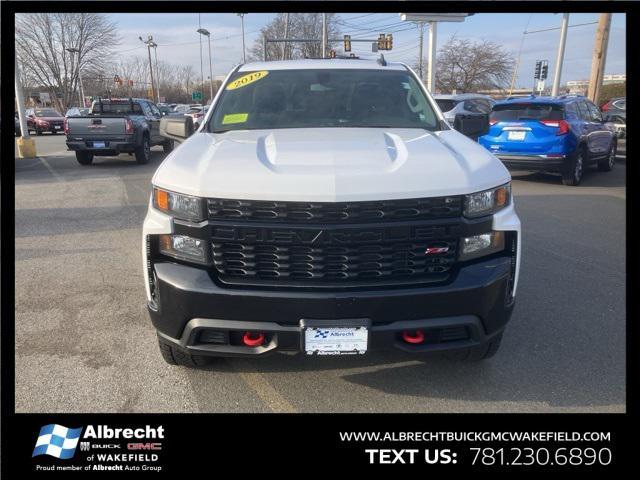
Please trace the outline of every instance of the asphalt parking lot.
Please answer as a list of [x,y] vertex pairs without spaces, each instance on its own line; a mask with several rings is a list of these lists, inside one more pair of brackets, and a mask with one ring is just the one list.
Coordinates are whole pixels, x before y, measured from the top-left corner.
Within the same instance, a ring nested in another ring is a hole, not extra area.
[[150,179],[165,154],[155,146],[150,165],[140,166],[130,156],[99,158],[93,166],[81,167],[64,145],[64,135],[36,137],[39,159],[16,159],[15,265],[16,281],[16,412],[584,412],[625,412],[625,196],[626,162],[621,160],[611,173],[589,172],[580,187],[565,187],[555,175],[514,175],[513,190],[523,229],[523,256],[516,308],[498,355],[483,363],[471,364],[432,357],[423,360],[395,352],[336,358],[275,355],[260,360],[226,359],[203,371],[169,366],[162,360],[145,307],[140,237],[150,190]]

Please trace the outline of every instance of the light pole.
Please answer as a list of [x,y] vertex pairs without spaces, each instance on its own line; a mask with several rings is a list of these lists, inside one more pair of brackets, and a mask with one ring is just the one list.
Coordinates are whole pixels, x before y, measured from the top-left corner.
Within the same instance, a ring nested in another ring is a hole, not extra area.
[[66,50],[71,53],[78,53],[78,67],[79,87],[80,105],[79,105],[82,109],[85,105],[84,104],[84,91],[83,87],[81,74],[80,57],[80,50],[76,48],[67,48]]
[[15,58],[15,85],[16,103],[20,124],[21,138],[17,139],[18,156],[21,158],[31,158],[36,157],[35,141],[30,138],[25,115],[25,107],[19,65],[17,55]]
[[153,69],[151,57],[151,52],[150,52],[152,44],[155,45],[153,41],[152,35],[148,35],[147,41],[144,41],[140,35],[139,40],[143,43],[147,45],[148,51],[148,56],[150,72],[151,82],[152,94],[152,98],[156,98],[155,91],[155,85],[153,73]]
[[[200,90],[204,90],[204,81],[203,70],[202,49],[202,37],[203,36],[199,35],[200,58],[201,81],[200,86]],[[201,30],[200,15],[199,13],[198,16],[198,23],[199,28],[197,31]],[[202,91],[202,97],[204,97],[204,93]]]
[[561,26],[560,39],[557,56],[554,74],[554,77],[551,95],[557,97],[560,84],[564,53],[565,49],[568,25],[569,21],[569,14],[564,12]]
[[209,56],[210,72],[210,98],[212,101],[213,97],[213,80],[212,67],[211,44],[211,38],[210,33],[207,29],[201,28],[196,31],[201,35],[205,35],[208,39]]
[[245,13],[238,13],[237,15],[241,18],[241,22],[242,42],[243,62],[244,63],[246,63],[245,41],[244,22],[244,17]]

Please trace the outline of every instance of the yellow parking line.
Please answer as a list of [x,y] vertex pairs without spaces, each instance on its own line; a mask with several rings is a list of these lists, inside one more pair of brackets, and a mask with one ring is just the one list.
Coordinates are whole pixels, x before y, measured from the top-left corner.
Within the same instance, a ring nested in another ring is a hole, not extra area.
[[[259,373],[247,372],[241,372],[240,375],[246,383],[260,398],[273,413],[296,413],[296,409],[280,394],[279,394],[263,375]],[[238,360],[233,361],[238,363]]]

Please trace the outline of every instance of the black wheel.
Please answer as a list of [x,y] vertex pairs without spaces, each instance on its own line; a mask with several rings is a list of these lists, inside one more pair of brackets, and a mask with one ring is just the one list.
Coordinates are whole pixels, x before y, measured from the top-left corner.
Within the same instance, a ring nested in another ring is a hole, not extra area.
[[136,148],[135,153],[136,161],[140,164],[147,164],[150,160],[150,143],[148,135],[144,135],[143,138],[142,145]]
[[43,132],[41,130],[37,129],[35,131],[36,135],[40,136],[40,134],[41,136]]
[[481,361],[493,357],[499,349],[503,335],[501,332],[490,341],[482,345],[445,354],[450,359],[468,361],[472,362]]
[[194,368],[205,366],[211,364],[213,359],[210,357],[198,355],[192,355],[184,350],[174,346],[162,339],[162,337],[158,336],[158,342],[160,351],[163,358],[168,364],[183,366]]
[[75,154],[76,154],[76,158],[79,164],[84,165],[84,166],[92,164],[93,159],[94,155],[92,153],[84,151],[76,151]]
[[174,141],[171,139],[167,139],[163,144],[163,150],[166,154],[167,153],[171,152],[174,148]]
[[562,181],[564,185],[573,186],[579,185],[583,177],[584,171],[584,162],[585,154],[583,148],[578,148],[574,154],[569,157],[562,174]]
[[615,160],[617,152],[617,146],[615,142],[613,142],[610,151],[606,158],[602,159],[598,161],[598,170],[600,171],[607,172],[612,170],[615,164]]

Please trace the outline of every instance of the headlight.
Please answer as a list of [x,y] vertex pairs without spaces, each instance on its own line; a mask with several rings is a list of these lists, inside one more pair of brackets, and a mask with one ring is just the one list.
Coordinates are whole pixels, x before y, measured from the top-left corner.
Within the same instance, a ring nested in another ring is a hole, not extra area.
[[464,204],[464,216],[468,218],[473,218],[492,214],[509,205],[511,201],[511,188],[510,183],[488,190],[467,195],[465,195]]
[[206,241],[204,240],[182,235],[170,235],[167,234],[159,236],[159,249],[160,253],[179,259],[203,264],[207,264],[207,255],[205,249]]
[[470,260],[502,251],[505,247],[505,243],[504,232],[500,231],[495,231],[491,232],[461,239],[461,244],[459,260],[464,261]]
[[153,203],[154,207],[162,211],[173,215],[177,218],[193,221],[201,221],[204,219],[203,206],[203,202],[201,198],[180,194],[163,190],[158,188],[153,188]]

